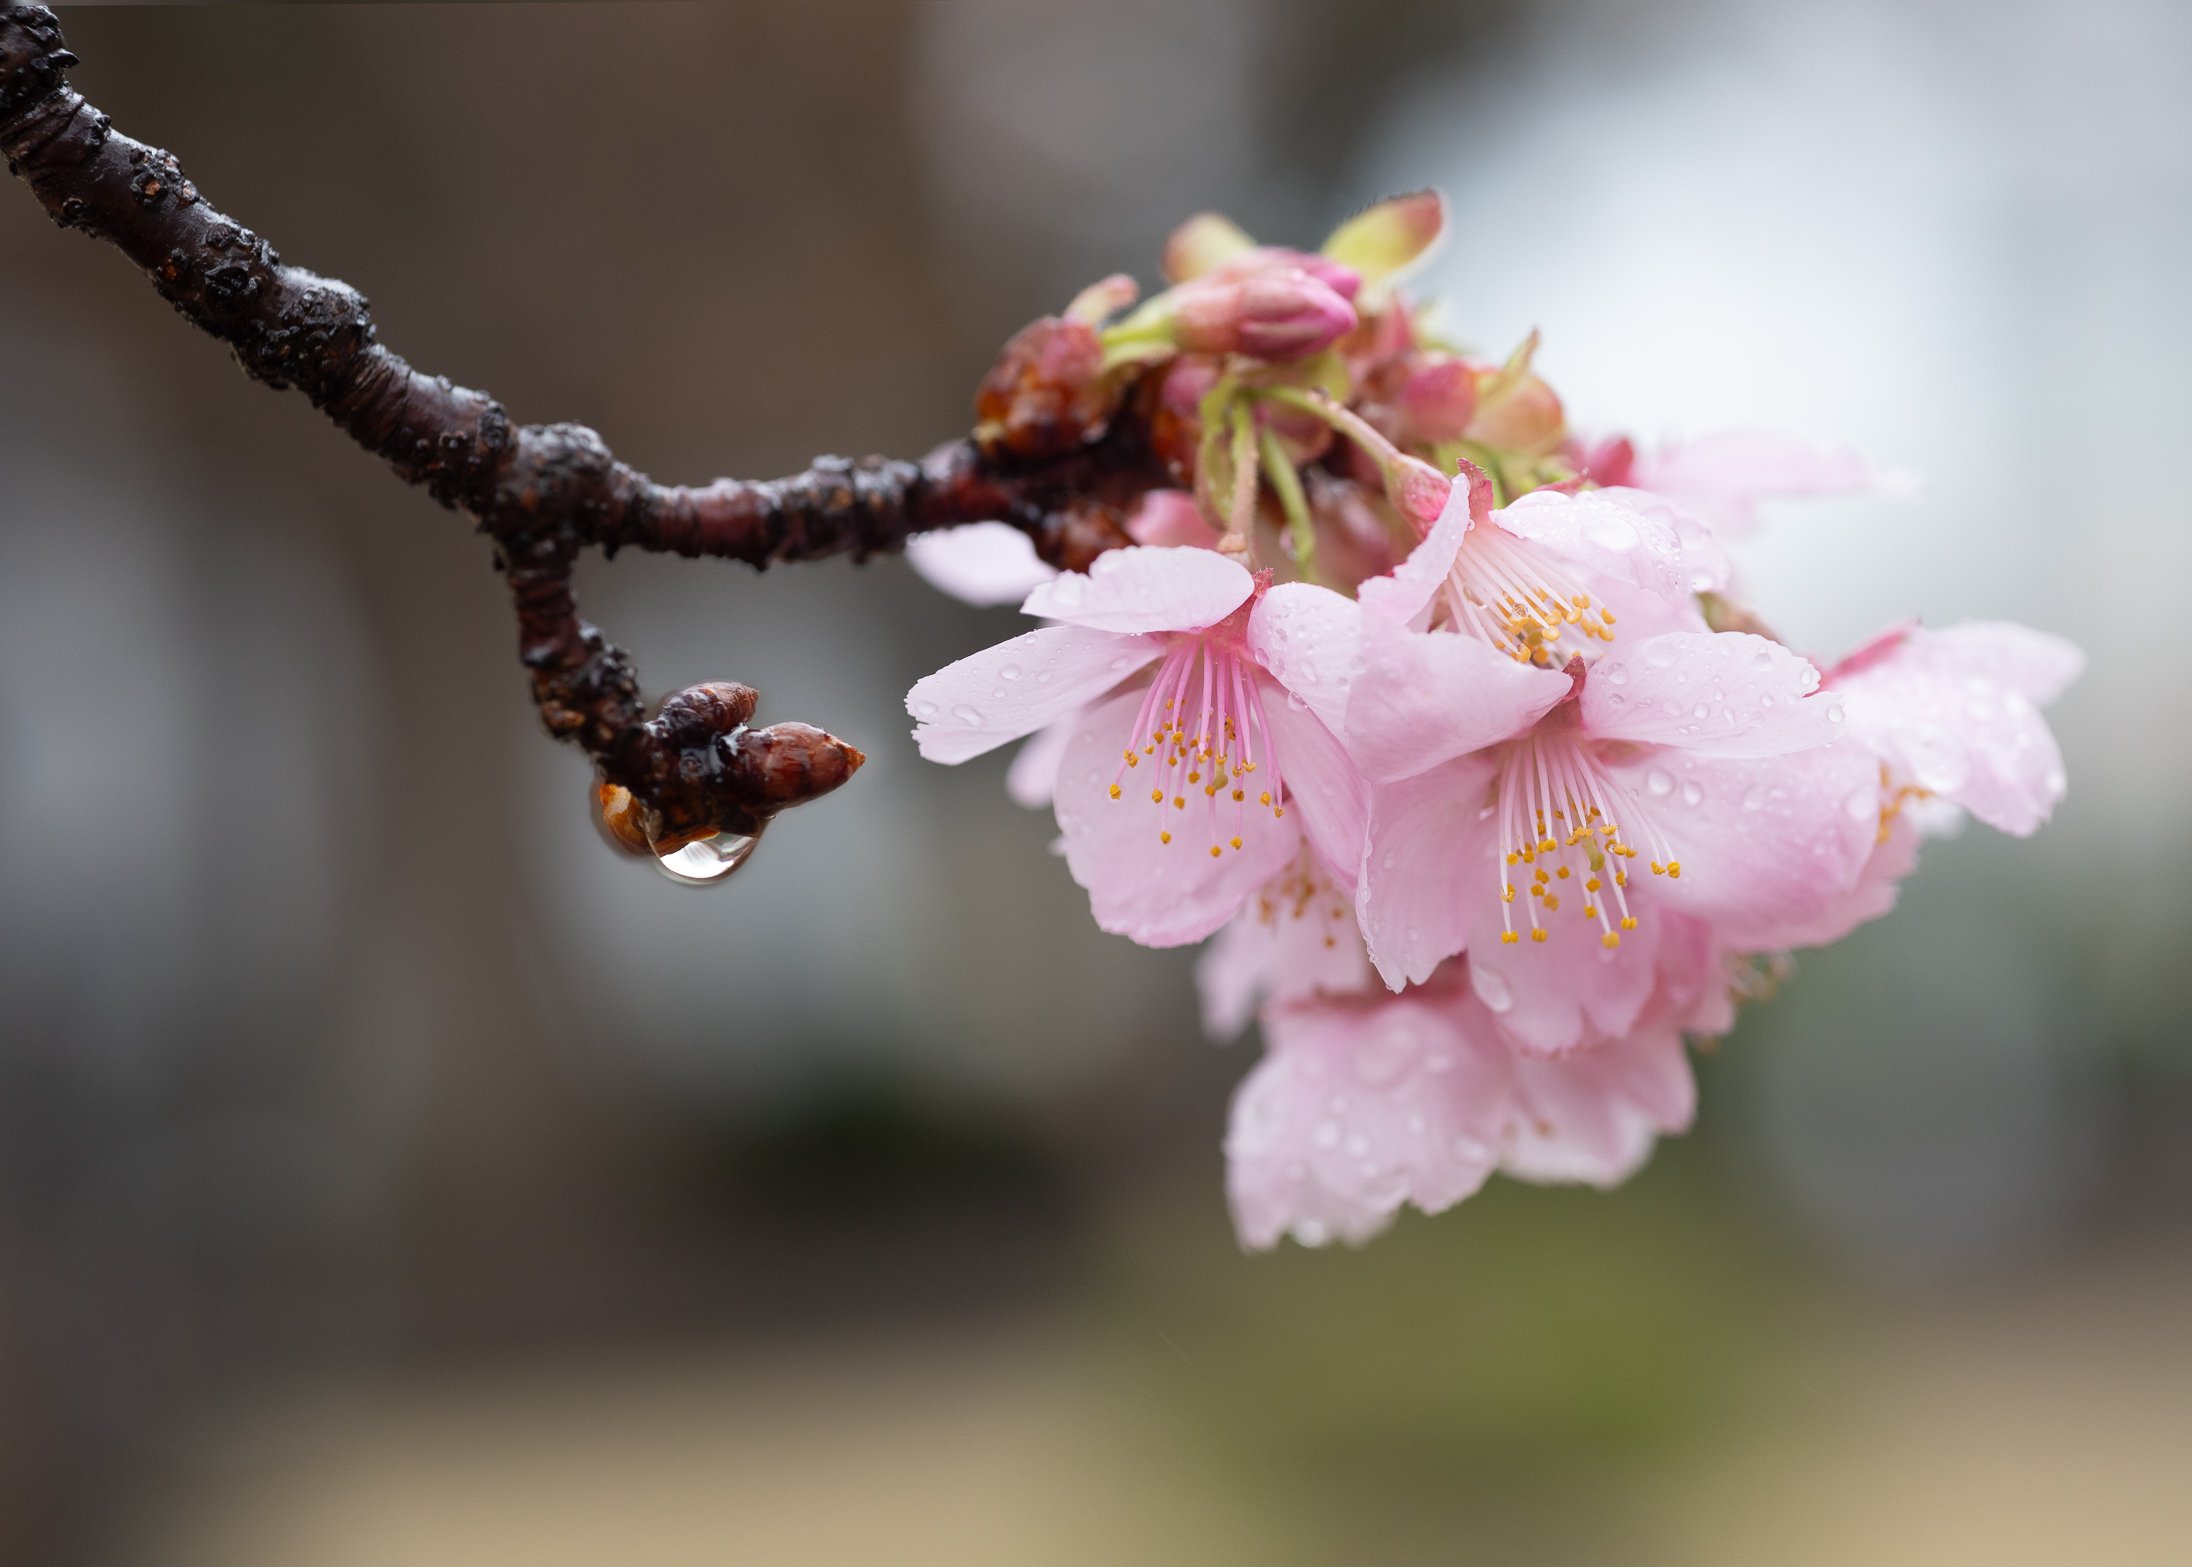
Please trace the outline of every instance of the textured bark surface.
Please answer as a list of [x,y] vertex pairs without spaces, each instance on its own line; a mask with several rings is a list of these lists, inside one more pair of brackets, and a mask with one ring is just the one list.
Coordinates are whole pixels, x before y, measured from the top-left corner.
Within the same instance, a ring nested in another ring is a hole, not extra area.
[[[1137,420],[1109,421],[1109,408],[1022,376],[1009,396],[1046,410],[1040,443],[1017,438],[1033,421],[985,417],[985,439],[949,442],[919,462],[821,457],[804,473],[769,481],[721,479],[700,487],[664,486],[617,459],[597,433],[578,424],[516,425],[493,397],[420,372],[379,342],[365,297],[347,284],[284,263],[271,243],[210,205],[170,153],[121,134],[67,82],[74,64],[53,12],[38,5],[0,9],[0,152],[57,224],[111,244],[139,266],[184,319],[230,346],[246,374],[275,389],[294,388],[401,478],[477,520],[510,587],[536,705],[551,735],[578,744],[637,801],[649,836],[665,848],[719,831],[752,833],[774,813],[839,787],[863,762],[857,749],[804,723],[749,728],[759,697],[749,687],[711,683],[672,694],[650,718],[631,657],[577,612],[571,573],[583,550],[633,548],[741,560],[753,566],[897,550],[911,533],[993,518],[1021,528],[1052,563],[1075,567],[1125,540],[1119,516],[1138,494],[1164,481]],[[1060,407],[1081,410],[1081,424],[1057,417]]]

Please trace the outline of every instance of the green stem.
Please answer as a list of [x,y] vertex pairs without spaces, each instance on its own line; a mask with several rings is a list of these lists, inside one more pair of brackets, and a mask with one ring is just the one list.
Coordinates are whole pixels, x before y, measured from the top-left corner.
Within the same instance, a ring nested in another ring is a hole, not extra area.
[[1295,564],[1304,581],[1319,582],[1315,561],[1315,533],[1300,475],[1275,432],[1265,428],[1260,434],[1262,465],[1286,518],[1294,548]]

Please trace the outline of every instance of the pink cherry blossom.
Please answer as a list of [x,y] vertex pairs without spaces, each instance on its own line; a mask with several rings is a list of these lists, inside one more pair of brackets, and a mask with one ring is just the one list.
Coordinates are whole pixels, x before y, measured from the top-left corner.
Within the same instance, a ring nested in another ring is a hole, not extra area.
[[1530,1059],[1513,1051],[1459,969],[1451,965],[1433,983],[1394,995],[1358,995],[1273,1006],[1263,1014],[1267,1053],[1236,1093],[1226,1144],[1229,1198],[1242,1244],[1262,1250],[1288,1234],[1304,1245],[1364,1241],[1386,1227],[1404,1204],[1434,1214],[1472,1195],[1497,1168],[1528,1180],[1617,1184],[1636,1169],[1660,1135],[1686,1129],[1694,1109],[1694,1091],[1680,1029],[1658,1013],[1644,1026],[1557,1060]]
[[[1873,758],[1837,739],[1839,700],[1815,695],[1818,672],[1777,643],[1743,633],[1666,633],[1560,673],[1533,670],[1484,729],[1509,736],[1402,776],[1374,767],[1358,906],[1373,960],[1390,985],[1422,981],[1449,955],[1469,951],[1472,984],[1517,1041],[1546,1054],[1631,1028],[1655,988],[1658,912],[1684,914],[1721,928],[1813,917],[1853,885],[1872,845],[1880,797]],[[1397,703],[1365,700],[1360,684],[1347,716],[1350,746],[1377,762],[1407,756],[1411,712]],[[1452,748],[1434,735],[1433,755]]]
[[1024,611],[1057,622],[956,663],[916,684],[907,701],[922,754],[951,763],[1071,719],[1056,771],[1055,803],[1066,859],[1102,927],[1153,946],[1193,942],[1213,932],[1294,860],[1305,840],[1331,863],[1353,866],[1363,830],[1360,782],[1334,737],[1257,659],[1250,644],[1262,594],[1256,577],[1225,555],[1193,548],[1137,546],[1102,555],[1087,574],[1065,573],[1029,594]]
[[1212,940],[1195,967],[1205,1033],[1220,1041],[1238,1036],[1267,1002],[1300,1000],[1319,995],[1335,996],[1366,991],[1376,984],[1353,911],[1352,875],[1332,871],[1305,844],[1295,862],[1263,887]]
[[2057,637],[2005,622],[1964,622],[1936,632],[1913,626],[1893,628],[1831,667],[1825,681],[1844,700],[1852,740],[1878,755],[1890,793],[1889,810],[1915,798],[1940,798],[2006,833],[2026,837],[2046,821],[2066,789],[2061,753],[2039,709],[2056,698],[2081,672],[2084,657],[2073,645]]

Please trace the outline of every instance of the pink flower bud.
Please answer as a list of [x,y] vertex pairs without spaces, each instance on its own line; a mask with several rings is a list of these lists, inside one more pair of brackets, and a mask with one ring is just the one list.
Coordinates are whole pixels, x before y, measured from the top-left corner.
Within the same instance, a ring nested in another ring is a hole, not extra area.
[[[1493,400],[1481,401],[1467,432],[1469,438],[1494,450],[1530,455],[1542,455],[1559,449],[1565,433],[1564,409],[1558,396],[1547,383],[1534,374],[1524,374]],[[1486,387],[1500,380],[1502,371],[1484,372]]]
[[1427,531],[1443,513],[1452,490],[1453,482],[1432,465],[1408,456],[1397,454],[1387,460],[1384,477],[1388,498],[1398,510],[1421,530]]
[[1400,381],[1392,396],[1391,411],[1405,444],[1438,444],[1462,438],[1477,411],[1476,377],[1464,360],[1452,355],[1428,353],[1415,355],[1401,365]]
[[1298,359],[1323,349],[1353,328],[1357,319],[1350,303],[1329,285],[1299,268],[1261,270],[1241,280],[1192,284],[1180,289],[1172,324],[1178,346],[1190,352],[1244,354],[1271,361]]

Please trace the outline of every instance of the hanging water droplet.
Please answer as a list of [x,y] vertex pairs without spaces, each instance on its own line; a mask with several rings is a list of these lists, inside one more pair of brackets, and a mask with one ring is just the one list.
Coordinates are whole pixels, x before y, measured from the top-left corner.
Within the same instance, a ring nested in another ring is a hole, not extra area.
[[739,869],[751,855],[758,842],[758,835],[724,832],[691,842],[671,851],[657,854],[656,866],[669,880],[688,885],[706,885],[723,880]]
[[936,702],[924,699],[915,703],[913,708],[916,718],[925,721],[933,720],[938,714],[940,710]]

